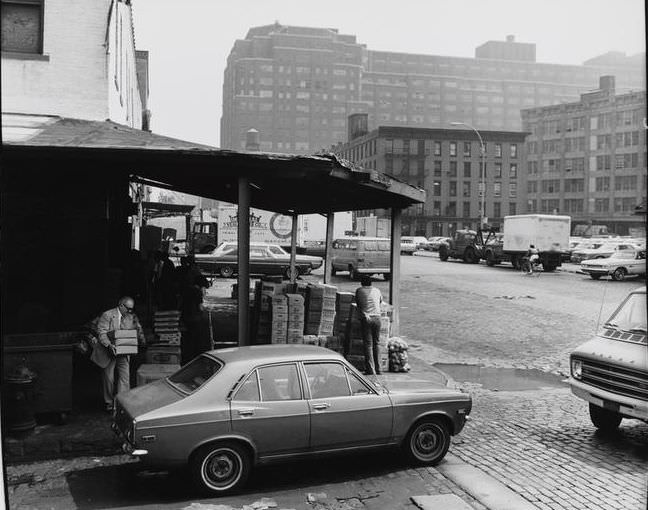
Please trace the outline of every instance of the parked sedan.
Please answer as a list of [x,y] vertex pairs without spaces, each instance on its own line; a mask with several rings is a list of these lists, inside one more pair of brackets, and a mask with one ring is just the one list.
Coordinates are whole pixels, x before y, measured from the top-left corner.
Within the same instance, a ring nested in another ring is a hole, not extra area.
[[[250,243],[250,272],[254,274],[277,275],[284,275],[290,278],[290,254],[283,250],[280,246],[261,243]],[[223,243],[210,254],[195,254],[195,260],[202,273],[212,275],[219,274],[223,277],[230,278],[237,272],[238,264],[238,248],[237,243]],[[299,274],[307,274],[323,265],[323,258],[307,255],[296,255],[296,269]]]
[[576,249],[572,252],[571,259],[572,262],[579,263],[585,260],[606,258],[617,252],[628,254],[633,254],[637,249],[637,247],[631,244],[623,244],[612,242],[607,242],[605,243],[592,243],[589,248],[581,249]]
[[197,488],[213,495],[223,494],[241,488],[254,465],[302,457],[316,457],[332,453],[353,453],[371,448],[386,448],[400,447],[413,464],[433,465],[443,459],[451,443],[451,437],[462,430],[472,406],[471,397],[466,393],[445,386],[411,381],[390,384],[389,389],[375,380],[365,378],[339,354],[321,347],[283,344],[222,349],[201,354],[170,377],[118,394],[113,429],[124,440],[124,450],[150,466],[170,468],[188,465]]
[[401,237],[400,250],[400,254],[412,255],[417,250],[417,246],[412,237]]
[[619,251],[607,258],[595,260],[588,260],[581,263],[581,271],[586,274],[589,274],[591,278],[596,280],[606,275],[611,275],[612,279],[618,281],[622,281],[629,275],[646,275],[646,254],[645,250],[640,250],[632,253],[628,253]]

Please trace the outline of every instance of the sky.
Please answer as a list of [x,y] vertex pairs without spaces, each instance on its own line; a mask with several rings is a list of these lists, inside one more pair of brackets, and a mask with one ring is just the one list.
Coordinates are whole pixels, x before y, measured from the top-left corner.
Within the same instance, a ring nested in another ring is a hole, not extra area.
[[133,0],[136,49],[149,51],[151,128],[155,133],[219,147],[220,143],[220,119],[222,112],[222,82],[228,56],[236,39],[244,39],[250,27],[271,24],[276,21],[285,25],[337,28],[340,33],[353,35],[370,50],[374,50],[467,57],[474,57],[474,49],[488,40],[505,40],[507,35],[514,35],[517,42],[536,43],[536,60],[540,62],[578,65],[588,59],[609,51],[620,51],[630,55],[645,51],[645,16],[643,0],[401,0],[389,2],[381,0],[155,0]]

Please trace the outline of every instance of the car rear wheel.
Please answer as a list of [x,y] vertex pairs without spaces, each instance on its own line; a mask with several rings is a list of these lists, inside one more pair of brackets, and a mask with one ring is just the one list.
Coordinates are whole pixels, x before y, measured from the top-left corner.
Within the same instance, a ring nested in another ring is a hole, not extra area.
[[601,277],[601,275],[599,274],[590,273],[590,275],[591,279],[595,280],[599,280]]
[[612,278],[616,281],[622,281],[625,279],[627,272],[625,268],[617,268],[612,274]]
[[225,278],[230,278],[233,276],[234,272],[233,267],[229,266],[225,266],[221,267],[219,272],[222,277]]
[[403,445],[406,454],[410,461],[416,464],[435,465],[443,459],[449,448],[451,440],[450,432],[446,423],[438,418],[429,418],[417,422],[412,428],[408,434]]
[[486,255],[486,264],[491,267],[496,265],[496,262],[495,257],[492,251],[488,251]]
[[250,456],[243,447],[235,443],[227,442],[203,446],[199,449],[193,457],[191,463],[191,472],[193,480],[199,490],[212,495],[231,493],[242,487],[248,478],[251,468]]
[[589,406],[589,412],[591,420],[595,427],[603,431],[610,432],[616,430],[621,422],[622,416],[613,411],[610,411],[590,403]]

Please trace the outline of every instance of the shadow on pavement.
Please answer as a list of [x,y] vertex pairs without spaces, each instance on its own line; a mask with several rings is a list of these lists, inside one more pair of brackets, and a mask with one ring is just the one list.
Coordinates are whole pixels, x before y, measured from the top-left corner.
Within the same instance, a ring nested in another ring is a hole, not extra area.
[[[159,472],[146,471],[138,462],[113,466],[105,466],[72,472],[67,477],[68,488],[78,510],[87,510],[145,505],[164,505],[189,501],[210,499],[194,489],[187,471]],[[225,505],[242,506],[241,500],[248,502],[273,492],[299,490],[328,484],[356,481],[388,474],[408,467],[398,449],[376,453],[303,461],[299,461],[263,466],[254,469],[247,484],[237,496],[214,498],[214,502]]]

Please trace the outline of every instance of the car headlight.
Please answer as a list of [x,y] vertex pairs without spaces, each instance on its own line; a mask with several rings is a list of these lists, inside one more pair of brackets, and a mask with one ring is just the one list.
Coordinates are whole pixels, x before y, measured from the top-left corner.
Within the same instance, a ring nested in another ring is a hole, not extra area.
[[582,376],[582,361],[580,360],[571,360],[571,370],[572,376],[576,379],[580,380]]

